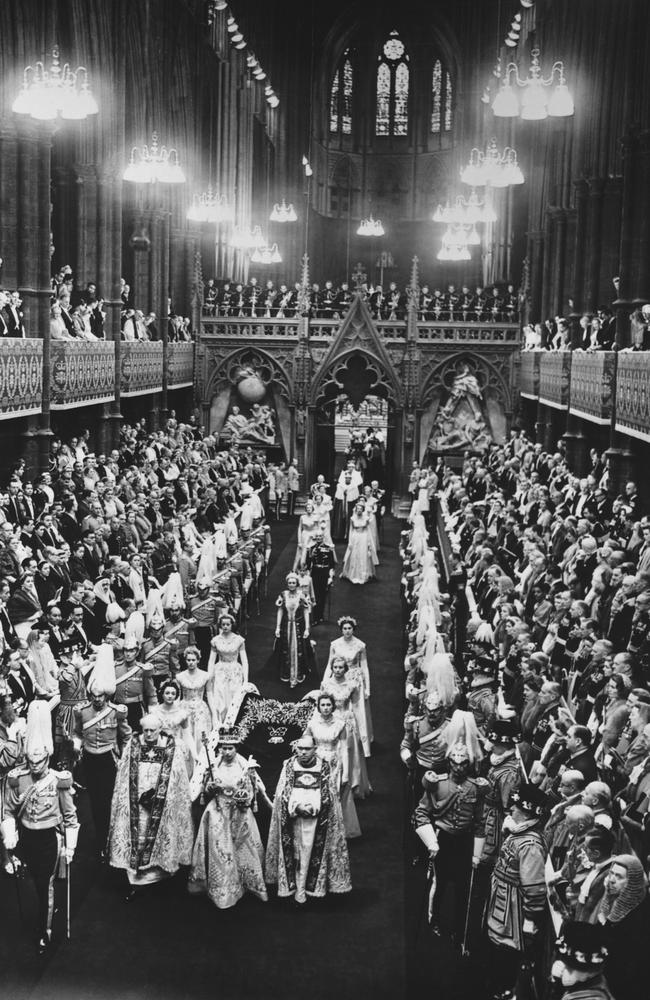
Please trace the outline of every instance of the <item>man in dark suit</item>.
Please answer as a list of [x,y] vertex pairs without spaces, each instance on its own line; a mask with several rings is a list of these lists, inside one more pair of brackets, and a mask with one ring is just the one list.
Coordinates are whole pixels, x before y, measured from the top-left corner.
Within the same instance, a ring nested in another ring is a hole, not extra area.
[[96,537],[94,531],[88,529],[83,534],[84,553],[83,554],[83,562],[91,580],[95,579],[99,576],[102,562],[99,550],[96,544]]
[[9,294],[7,305],[3,308],[3,317],[6,323],[8,330],[8,336],[23,339],[26,337],[26,333],[24,323],[24,315],[20,308],[22,304],[22,299],[17,291],[14,291]]
[[6,680],[13,705],[18,716],[25,718],[27,714],[28,705],[33,701],[36,693],[36,686],[34,676],[21,658],[18,652],[10,652],[8,659],[9,671],[6,676]]
[[84,623],[84,607],[80,604],[72,608],[68,619],[63,626],[67,641],[71,641],[80,648],[82,656],[87,656],[90,651],[91,642],[90,637],[86,631]]
[[81,537],[81,527],[76,516],[75,501],[73,497],[66,497],[63,501],[63,512],[59,520],[59,529],[61,534],[67,543],[72,547],[78,542]]
[[61,318],[63,321],[66,328],[66,331],[70,337],[76,338],[75,328],[70,309],[70,299],[69,295],[62,295],[59,299],[59,303],[61,310]]
[[9,585],[5,580],[0,583],[0,625],[6,646],[10,647],[15,645],[18,639],[14,626],[7,612],[7,606],[11,593]]
[[5,509],[6,519],[15,525],[23,525],[25,518],[25,511],[22,502],[22,489],[20,481],[16,480],[11,480],[8,485],[7,489],[8,497],[8,503]]
[[9,328],[5,316],[4,311],[9,302],[8,294],[2,289],[0,289],[0,337],[6,337],[10,336]]
[[38,540],[37,544],[42,550],[46,547],[59,548],[65,541],[60,534],[56,526],[53,516],[49,513],[46,513],[41,516],[40,522],[36,530]]
[[594,755],[591,749],[591,732],[586,726],[574,725],[569,729],[566,740],[566,745],[569,755],[566,764],[567,769],[580,771],[583,775],[586,784],[598,780],[598,773]]
[[93,645],[97,645],[101,644],[104,633],[104,621],[103,616],[99,615],[95,610],[97,599],[92,582],[87,580],[84,584],[84,595],[82,605],[83,609],[83,629],[89,640]]
[[54,605],[48,608],[47,615],[48,643],[55,658],[58,662],[60,648],[64,638],[62,630],[62,613],[59,605]]

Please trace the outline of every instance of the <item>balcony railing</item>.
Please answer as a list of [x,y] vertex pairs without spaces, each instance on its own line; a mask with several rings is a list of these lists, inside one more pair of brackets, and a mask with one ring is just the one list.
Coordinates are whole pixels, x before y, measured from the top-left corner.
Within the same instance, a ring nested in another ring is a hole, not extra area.
[[121,370],[120,375],[121,395],[127,397],[151,393],[160,392],[162,388],[163,374],[163,342],[140,343],[134,342],[123,342],[121,346]]
[[42,353],[42,344],[40,340],[9,338],[1,338],[0,343],[0,419],[5,419],[35,414],[40,412],[42,407],[42,378],[43,374]]
[[434,323],[417,323],[418,340],[423,341],[477,343],[520,343],[519,323],[438,322]]
[[[201,321],[201,336],[241,339],[298,338],[301,318],[204,317]],[[417,324],[418,339],[425,342],[500,343],[519,343],[520,331],[517,323],[426,322]],[[315,319],[308,322],[309,337],[313,340],[331,340],[341,327],[342,319]],[[407,323],[403,320],[393,321],[375,321],[375,325],[381,337],[387,341],[405,341],[407,334]]]
[[168,345],[168,387],[176,389],[192,386],[194,379],[194,343],[173,342]]
[[526,398],[536,400],[539,398],[540,367],[540,360],[541,356],[540,352],[527,351],[521,353],[520,372],[520,394]]
[[298,338],[300,319],[235,317],[222,318],[202,317],[201,324],[201,336],[217,336],[225,338],[245,339],[256,338]]
[[650,442],[650,352],[640,352],[638,353],[618,353],[615,430]]
[[571,361],[571,354],[567,352],[549,352],[541,354],[540,362],[539,393],[540,402],[558,409],[567,409],[569,404]]
[[611,422],[616,360],[615,352],[574,353],[571,357],[570,392],[570,413],[596,423],[607,425]]
[[84,342],[58,341],[52,343],[50,351],[51,373],[51,408],[55,410],[107,402],[114,398],[115,374],[115,346],[113,342]]
[[[606,427],[614,418],[614,428],[618,432],[650,442],[650,351],[629,353],[623,352],[548,352],[539,351],[521,353],[521,395],[559,409],[568,409],[571,414]],[[539,385],[535,380],[535,367],[539,367]]]

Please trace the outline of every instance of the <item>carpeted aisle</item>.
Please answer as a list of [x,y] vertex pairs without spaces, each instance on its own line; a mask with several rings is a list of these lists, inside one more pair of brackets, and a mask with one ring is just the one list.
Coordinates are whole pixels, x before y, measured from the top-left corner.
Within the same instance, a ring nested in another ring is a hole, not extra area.
[[[8,930],[0,935],[4,968],[0,974],[4,995],[16,1000],[176,1000],[306,1000],[398,1000],[405,996],[404,868],[402,847],[403,777],[397,750],[402,726],[403,675],[400,652],[398,522],[387,517],[378,581],[359,588],[337,579],[332,599],[330,621],[314,630],[319,666],[324,666],[330,640],[337,635],[336,618],[345,611],[358,618],[358,634],[368,645],[376,742],[369,766],[374,795],[357,806],[364,837],[351,845],[353,891],[348,897],[332,897],[297,911],[289,902],[273,900],[266,905],[248,897],[233,909],[220,912],[207,900],[188,897],[183,878],[154,887],[130,905],[123,902],[124,885],[119,874],[101,868],[93,861],[88,832],[83,838],[74,868],[72,943],[60,943],[47,960],[38,960],[18,920],[10,881],[1,882],[0,916]],[[266,697],[297,697],[269,673],[267,664],[275,626],[275,599],[294,560],[296,525],[284,523],[273,528],[274,548],[268,592],[259,617],[249,619],[247,642],[252,678]],[[24,908],[31,919],[31,895],[25,888]],[[83,819],[88,807],[81,797],[80,810]]]

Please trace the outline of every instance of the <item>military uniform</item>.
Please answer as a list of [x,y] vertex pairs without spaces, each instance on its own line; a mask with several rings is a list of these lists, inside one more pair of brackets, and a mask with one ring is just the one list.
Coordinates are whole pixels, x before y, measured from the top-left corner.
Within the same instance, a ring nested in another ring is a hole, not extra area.
[[113,704],[125,706],[127,710],[127,718],[129,725],[134,731],[138,730],[140,722],[145,712],[145,706],[149,707],[155,705],[157,701],[155,688],[153,682],[153,670],[151,666],[147,665],[136,659],[130,662],[125,660],[120,664],[115,666],[116,682],[116,689],[113,698]]
[[426,772],[430,771],[440,774],[447,774],[448,766],[446,757],[448,749],[446,734],[449,722],[445,719],[439,727],[431,724],[426,716],[416,717],[407,715],[404,727],[404,735],[400,748],[400,755],[406,764],[415,763],[420,770],[420,778],[423,779]]
[[151,637],[145,640],[142,646],[140,657],[146,667],[151,668],[153,683],[157,692],[164,681],[174,677],[177,667],[177,663],[175,642],[173,638],[169,639],[164,637],[161,630],[157,637]]
[[546,848],[538,819],[519,824],[519,829],[506,836],[493,871],[490,894],[486,912],[486,920],[489,939],[497,950],[494,963],[496,973],[495,978],[502,989],[511,989],[515,983],[522,958],[534,938],[527,932],[524,922],[537,927],[546,912],[547,898],[545,875]]
[[200,664],[203,670],[207,668],[210,652],[210,643],[213,637],[218,617],[225,609],[225,602],[208,593],[193,595],[189,600],[188,610],[191,622],[190,626],[194,641],[202,654]]
[[507,751],[489,770],[486,779],[489,786],[485,798],[485,843],[481,861],[482,865],[491,870],[494,866],[500,851],[503,837],[502,829],[512,793],[520,783],[521,771],[515,750]]
[[108,702],[99,709],[95,709],[91,702],[85,702],[74,708],[74,746],[81,751],[86,785],[90,800],[98,847],[103,853],[108,833],[111,803],[116,772],[115,755],[120,756],[123,748],[132,732],[127,720],[127,706]]
[[164,638],[174,642],[174,671],[175,673],[184,668],[184,653],[190,643],[190,632],[188,623],[185,618],[181,617],[177,620],[171,619],[165,622],[163,629],[163,634]]
[[73,780],[70,771],[47,771],[41,776],[34,777],[26,764],[9,772],[5,800],[5,818],[3,822],[3,831],[6,842],[11,845],[17,835],[21,855],[33,879],[38,901],[38,919],[39,937],[46,940],[50,938],[54,909],[54,884],[61,845],[60,833],[65,839],[65,847],[75,849],[79,827],[73,795]]
[[433,921],[438,924],[441,904],[447,887],[451,882],[455,888],[455,910],[453,924],[456,934],[462,933],[468,897],[474,842],[485,837],[484,804],[486,785],[485,780],[468,777],[458,783],[449,776],[440,776],[429,770],[423,779],[424,793],[414,813],[414,825],[417,831],[420,827],[432,826],[435,830],[438,844],[436,862],[437,888],[433,905]]
[[332,547],[321,542],[314,545],[308,550],[306,558],[306,566],[311,576],[315,599],[312,625],[316,625],[323,620],[326,599],[330,583],[334,573],[335,559]]
[[496,713],[497,701],[493,681],[486,681],[470,688],[467,695],[467,706],[474,716],[475,721],[478,728],[483,733],[487,725],[494,717]]

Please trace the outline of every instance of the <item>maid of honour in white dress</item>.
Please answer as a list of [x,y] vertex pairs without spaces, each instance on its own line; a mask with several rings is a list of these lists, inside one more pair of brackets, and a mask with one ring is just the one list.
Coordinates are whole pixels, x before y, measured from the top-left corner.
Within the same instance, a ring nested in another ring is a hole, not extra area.
[[229,614],[223,614],[219,620],[219,634],[211,641],[211,651],[208,666],[208,675],[207,698],[212,714],[214,727],[223,723],[231,703],[248,679],[249,670],[244,638],[233,631],[234,620]]
[[373,731],[370,707],[370,683],[366,647],[365,643],[355,636],[356,620],[349,616],[344,616],[338,620],[341,637],[331,642],[329,656],[323,677],[323,686],[332,678],[332,665],[335,658],[340,657],[344,660],[348,668],[347,679],[353,684],[353,693],[351,699],[351,707],[355,717],[365,757],[370,757]]
[[355,584],[364,584],[375,577],[375,568],[379,562],[375,543],[370,526],[370,519],[362,503],[358,503],[350,519],[349,530],[349,540],[340,577],[346,579]]
[[204,735],[209,734],[213,728],[211,711],[206,701],[206,690],[211,674],[199,668],[200,652],[196,646],[188,646],[185,651],[186,670],[177,673],[176,680],[182,692],[182,705],[187,712],[189,731],[197,757],[202,749]]

